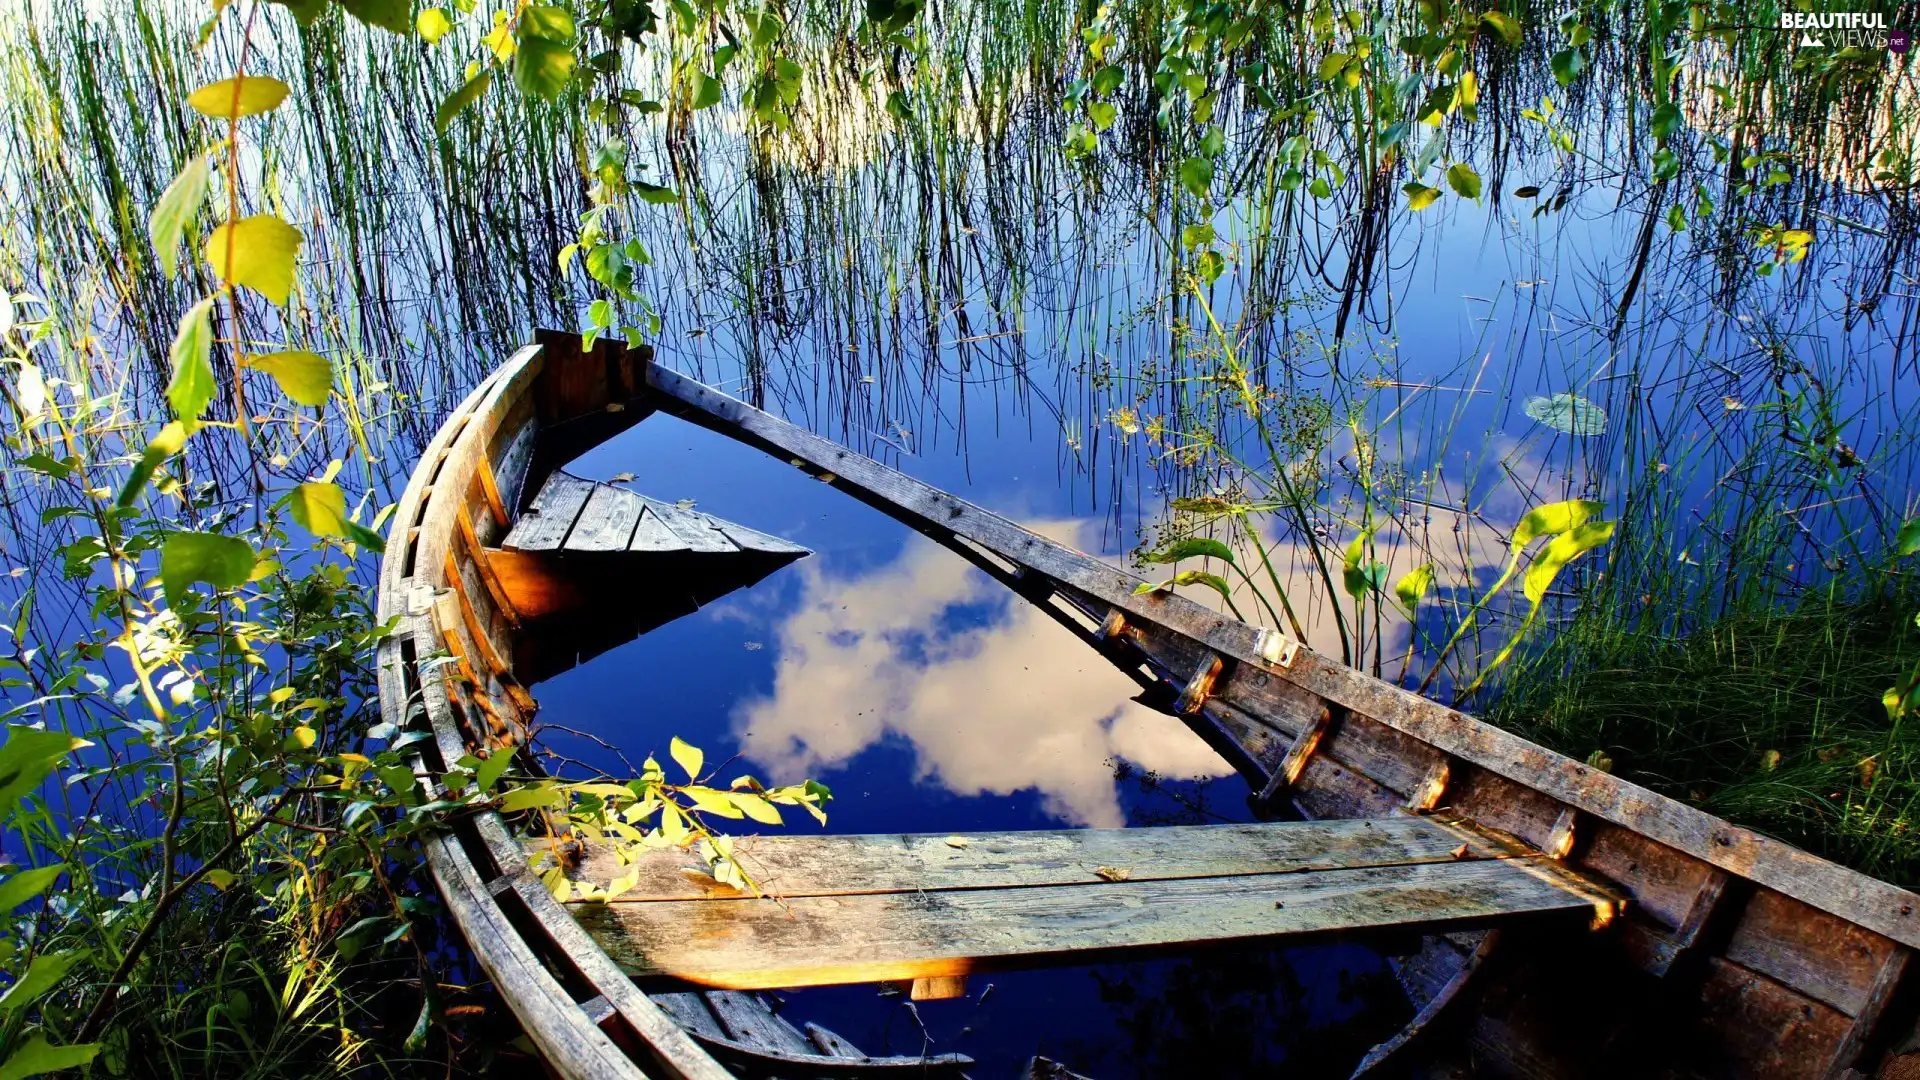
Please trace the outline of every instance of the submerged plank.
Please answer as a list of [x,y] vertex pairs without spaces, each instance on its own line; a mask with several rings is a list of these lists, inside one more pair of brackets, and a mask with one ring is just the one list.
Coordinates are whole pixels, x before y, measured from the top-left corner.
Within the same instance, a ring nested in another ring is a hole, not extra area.
[[533,503],[509,532],[501,545],[506,548],[525,551],[550,551],[560,548],[594,490],[595,484],[563,472],[555,472],[540,489]]
[[[1294,873],[1417,863],[1539,856],[1518,845],[1438,818],[1406,817],[1372,821],[1339,821],[1117,829],[1053,830],[966,835],[762,835],[736,838],[736,852],[765,892],[783,898],[871,893],[1085,884],[1117,879],[1136,882]],[[719,887],[702,873],[699,858],[672,849],[645,853],[639,860],[640,882],[613,903],[712,899]],[[575,879],[603,886],[626,871],[608,845],[594,845],[570,873]]]
[[1520,918],[1561,918],[1581,927],[1612,917],[1614,902],[1596,892],[1574,889],[1522,859],[1481,859],[1295,873],[1030,887],[957,889],[768,899],[731,898],[689,903],[641,903],[575,906],[576,918],[622,968],[637,977],[672,977],[707,986],[746,989],[936,977],[1053,961],[1090,961],[1142,950],[1397,928],[1453,928]]
[[731,553],[740,549],[717,528],[717,519],[658,500],[642,496],[650,514],[658,518],[664,526],[679,537],[692,552]]
[[592,493],[563,544],[563,550],[583,552],[610,552],[627,550],[632,536],[644,510],[644,505],[637,494],[606,484],[594,484]]

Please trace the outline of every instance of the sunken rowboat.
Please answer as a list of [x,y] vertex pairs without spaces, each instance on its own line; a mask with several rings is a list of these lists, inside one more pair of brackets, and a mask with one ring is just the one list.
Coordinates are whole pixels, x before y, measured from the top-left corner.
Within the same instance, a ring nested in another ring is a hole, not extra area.
[[[380,617],[398,620],[379,664],[384,718],[431,729],[418,768],[426,784],[462,755],[524,745],[536,705],[526,686],[710,599],[694,590],[660,603],[660,565],[722,567],[749,581],[805,554],[782,539],[562,471],[573,458],[655,413],[668,413],[776,455],[934,539],[1036,605],[1141,684],[1142,700],[1181,718],[1244,776],[1264,824],[1001,834],[958,845],[924,837],[771,836],[743,838],[781,903],[692,886],[668,849],[636,889],[612,903],[561,903],[529,870],[521,842],[494,812],[465,818],[427,846],[432,874],[467,942],[553,1073],[570,1080],[962,1073],[964,1056],[868,1056],[829,1031],[779,1018],[766,988],[874,981],[910,982],[917,997],[957,993],[970,972],[1332,934],[1365,934],[1389,951],[1416,1013],[1408,1027],[1365,1058],[1360,1074],[1463,1068],[1471,1075],[1857,1078],[1920,1076],[1920,976],[1908,961],[1920,941],[1920,895],[1852,871],[1580,763],[1173,594],[1135,592],[1140,579],[651,362],[651,350],[544,331],[476,388],[437,431],[399,502],[379,584]],[[665,580],[722,579],[702,570]]]

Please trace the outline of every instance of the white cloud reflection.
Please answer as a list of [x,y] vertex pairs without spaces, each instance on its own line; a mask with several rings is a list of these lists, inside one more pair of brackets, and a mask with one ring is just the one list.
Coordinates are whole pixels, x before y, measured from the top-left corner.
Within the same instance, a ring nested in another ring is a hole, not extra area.
[[[931,541],[915,536],[896,560],[848,578],[825,575],[811,559],[798,567],[804,576],[801,605],[776,628],[779,652],[772,695],[740,703],[732,721],[744,753],[774,775],[808,775],[843,764],[890,734],[908,739],[917,757],[918,778],[962,795],[1005,794],[1032,788],[1042,796],[1047,811],[1073,824],[1115,828],[1125,824],[1109,760],[1118,757],[1170,777],[1225,776],[1232,768],[1178,720],[1131,702],[1136,684],[1049,617]],[[1072,544],[1082,523],[1039,525],[1037,530]]]

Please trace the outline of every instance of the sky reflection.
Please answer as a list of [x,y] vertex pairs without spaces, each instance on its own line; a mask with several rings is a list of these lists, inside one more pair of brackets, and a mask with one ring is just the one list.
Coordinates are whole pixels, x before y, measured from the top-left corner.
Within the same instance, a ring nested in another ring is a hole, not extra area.
[[[894,560],[850,574],[835,573],[823,560],[808,560],[795,569],[803,578],[798,606],[776,624],[773,691],[738,703],[731,718],[742,753],[774,776],[812,775],[839,767],[891,735],[905,738],[913,747],[916,782],[938,784],[957,796],[1004,795],[1028,788],[1041,794],[1045,811],[1075,825],[1116,828],[1126,824],[1111,764],[1116,757],[1169,777],[1224,777],[1232,769],[1178,720],[1130,701],[1135,684],[1051,619],[934,542],[915,536]],[[1037,529],[1072,544],[1084,523],[1057,520]]]

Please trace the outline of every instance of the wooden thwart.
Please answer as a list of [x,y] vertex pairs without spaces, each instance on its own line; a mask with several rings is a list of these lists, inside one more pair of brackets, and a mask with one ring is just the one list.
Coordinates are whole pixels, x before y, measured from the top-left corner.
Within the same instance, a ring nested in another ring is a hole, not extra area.
[[[1618,898],[1512,840],[1452,819],[1406,819],[932,836],[762,836],[739,840],[742,860],[774,899],[748,897],[712,881],[671,850],[643,856],[640,885],[609,904],[573,904],[573,914],[624,970],[638,977],[669,977],[705,986],[750,989],[893,980],[926,980],[1049,962],[1083,962],[1143,951],[1302,935],[1483,925],[1519,918],[1563,918],[1572,926],[1602,925],[1619,912]],[[621,871],[611,852],[598,848],[573,873],[602,885]]]

